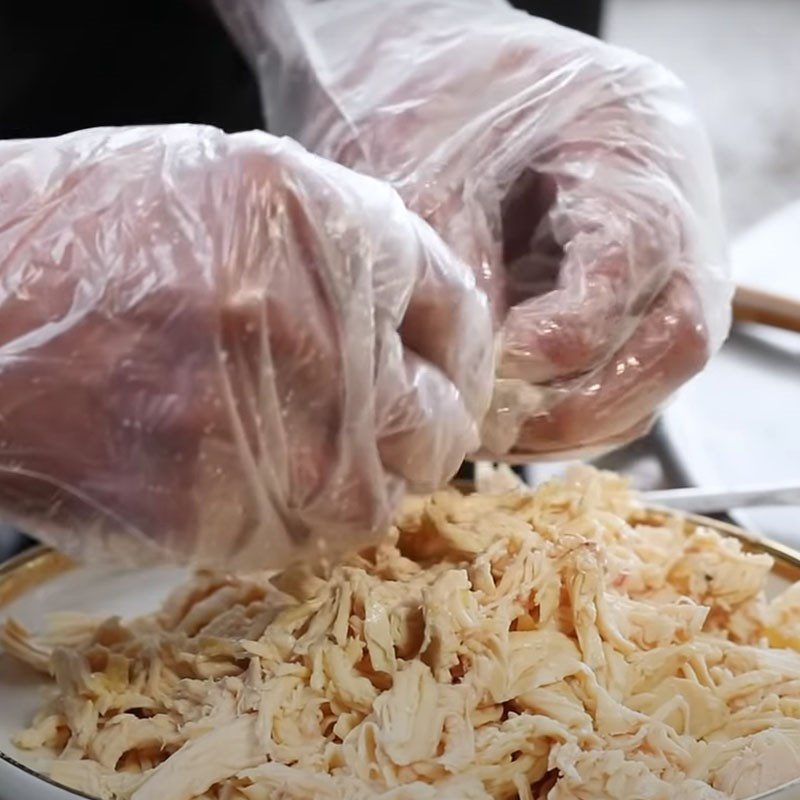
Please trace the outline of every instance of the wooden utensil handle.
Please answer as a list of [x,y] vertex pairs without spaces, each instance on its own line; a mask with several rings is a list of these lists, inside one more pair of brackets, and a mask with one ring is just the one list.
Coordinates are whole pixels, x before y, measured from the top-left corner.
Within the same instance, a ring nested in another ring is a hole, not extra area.
[[744,322],[753,322],[793,331],[800,332],[800,301],[784,296],[745,286],[737,286],[733,301],[733,313],[735,321]]

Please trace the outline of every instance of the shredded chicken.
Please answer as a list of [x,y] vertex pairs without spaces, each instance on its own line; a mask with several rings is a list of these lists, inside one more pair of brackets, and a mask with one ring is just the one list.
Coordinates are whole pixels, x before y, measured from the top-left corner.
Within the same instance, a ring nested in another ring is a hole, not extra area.
[[737,541],[640,508],[620,477],[583,468],[531,491],[512,487],[501,474],[502,492],[464,496],[452,491],[409,500],[394,526],[379,544],[330,568],[303,566],[278,574],[199,574],[174,592],[157,614],[129,621],[60,614],[40,637],[8,619],[2,639],[8,651],[55,680],[52,695],[17,741],[18,747],[50,753],[52,778],[101,798],[144,800],[489,800],[596,800],[616,798],[714,800],[747,798],[800,775],[800,653],[772,645],[794,644],[800,630],[800,595],[795,588],[768,605],[762,592],[772,559],[743,551]]

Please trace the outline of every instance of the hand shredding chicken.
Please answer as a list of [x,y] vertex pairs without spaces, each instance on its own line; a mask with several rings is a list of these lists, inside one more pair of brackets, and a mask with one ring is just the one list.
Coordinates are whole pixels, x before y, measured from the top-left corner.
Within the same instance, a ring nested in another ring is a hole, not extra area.
[[768,644],[786,645],[773,626],[800,627],[800,597],[796,589],[768,605],[762,592],[772,561],[713,531],[643,510],[619,477],[583,468],[529,492],[521,488],[463,496],[453,491],[409,500],[395,525],[377,545],[334,566],[297,567],[278,574],[199,574],[174,592],[157,614],[129,621],[58,614],[45,634],[34,636],[9,619],[2,636],[7,651],[54,678],[53,694],[16,742],[19,747],[48,753],[52,778],[101,798],[144,800],[586,800],[645,798],[649,800],[739,800],[800,776],[800,653]]

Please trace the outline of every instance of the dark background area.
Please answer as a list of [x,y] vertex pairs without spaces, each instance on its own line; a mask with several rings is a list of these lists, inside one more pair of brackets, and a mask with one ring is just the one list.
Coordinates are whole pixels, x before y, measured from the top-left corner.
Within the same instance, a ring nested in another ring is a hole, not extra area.
[[[0,11],[0,138],[21,138],[56,135],[93,126],[186,122],[207,123],[232,131],[263,127],[257,85],[208,3],[198,0],[122,0],[115,2],[92,0],[44,5],[3,0]],[[595,35],[599,31],[601,0],[564,2],[559,0],[527,1],[515,6]]]

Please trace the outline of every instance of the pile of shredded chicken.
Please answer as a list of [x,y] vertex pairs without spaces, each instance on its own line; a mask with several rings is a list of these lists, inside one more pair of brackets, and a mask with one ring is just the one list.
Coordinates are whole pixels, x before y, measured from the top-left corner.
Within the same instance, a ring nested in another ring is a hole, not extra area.
[[36,638],[10,620],[2,636],[8,652],[54,676],[54,694],[16,741],[20,748],[49,751],[52,778],[101,798],[253,800],[422,800],[647,798],[651,800],[745,798],[800,776],[800,653],[768,646],[772,627],[781,630],[785,646],[800,621],[800,589],[767,604],[762,591],[773,562],[768,556],[744,553],[737,541],[675,519],[644,513],[618,476],[583,469],[535,490],[464,496],[452,491],[409,501],[395,526],[376,547],[329,568],[301,568],[278,574],[199,574],[172,595],[157,614],[129,621],[57,614],[46,634]]

